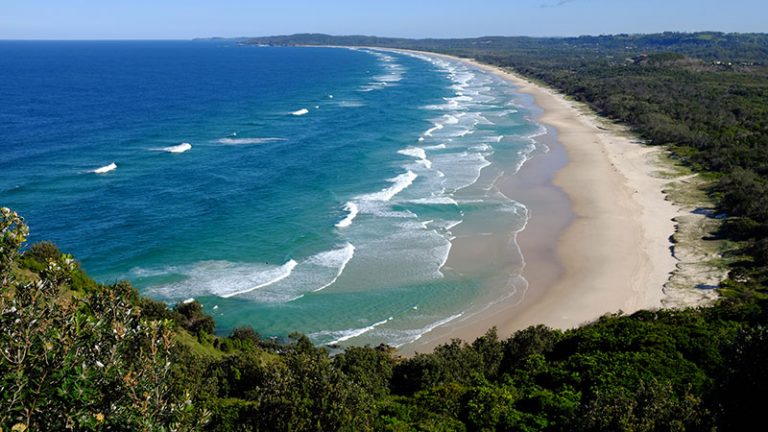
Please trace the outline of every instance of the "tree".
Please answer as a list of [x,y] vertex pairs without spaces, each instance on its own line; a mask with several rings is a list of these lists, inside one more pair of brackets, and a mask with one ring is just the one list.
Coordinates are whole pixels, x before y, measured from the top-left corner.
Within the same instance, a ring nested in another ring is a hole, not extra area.
[[65,291],[72,273],[77,267],[69,255],[49,256],[45,267],[33,281],[18,282],[13,275],[14,263],[28,231],[21,218],[7,209],[2,209],[0,264],[2,283],[0,292],[0,430],[49,430],[186,430],[198,423],[190,414],[191,403],[188,396],[174,393],[169,379],[173,341],[173,323],[169,321],[150,321],[143,319],[137,306],[135,290],[127,283],[103,286],[81,297]]
[[0,282],[4,287],[10,283],[12,275],[11,270],[19,253],[20,248],[24,243],[29,233],[28,228],[23,219],[15,212],[6,207],[0,208]]
[[202,305],[196,300],[176,304],[174,311],[181,315],[181,320],[180,325],[187,330],[199,337],[204,333],[209,335],[212,334],[215,328],[215,322],[211,316],[204,313]]

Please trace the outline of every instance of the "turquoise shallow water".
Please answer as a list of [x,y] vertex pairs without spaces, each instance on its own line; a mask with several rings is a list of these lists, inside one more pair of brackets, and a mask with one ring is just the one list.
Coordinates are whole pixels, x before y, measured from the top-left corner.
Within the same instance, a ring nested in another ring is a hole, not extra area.
[[[32,226],[32,240],[51,239],[77,256],[92,275],[105,282],[128,278],[145,294],[170,302],[197,298],[216,319],[221,333],[246,323],[266,335],[280,336],[299,330],[318,342],[408,344],[437,326],[468,317],[502,297],[521,295],[526,283],[519,276],[522,263],[513,235],[525,226],[526,208],[499,193],[493,185],[501,174],[515,171],[534,148],[533,136],[542,132],[512,86],[487,73],[457,62],[408,54],[360,49],[253,47],[224,42],[0,42],[0,92],[5,99],[0,107],[0,204],[19,210]],[[467,266],[445,266],[455,236],[501,238],[505,248],[504,260],[482,260]]]

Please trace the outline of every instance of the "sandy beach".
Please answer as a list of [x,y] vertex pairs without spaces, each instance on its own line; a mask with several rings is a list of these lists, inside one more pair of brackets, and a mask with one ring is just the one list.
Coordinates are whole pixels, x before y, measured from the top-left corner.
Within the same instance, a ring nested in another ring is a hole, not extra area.
[[660,308],[664,296],[663,287],[677,263],[671,252],[670,237],[675,231],[674,219],[681,211],[667,199],[662,192],[669,180],[657,174],[660,149],[644,145],[621,128],[599,118],[585,106],[512,73],[466,59],[458,59],[493,73],[515,85],[521,93],[529,95],[542,112],[536,119],[548,128],[549,133],[541,138],[551,150],[528,161],[518,174],[501,178],[498,185],[501,191],[528,207],[531,215],[528,225],[517,237],[526,262],[523,275],[528,282],[525,298],[511,303],[501,302],[477,315],[437,329],[405,348],[404,352],[424,352],[453,338],[470,341],[496,325],[501,338],[530,325],[543,324],[555,328],[568,329],[596,319],[605,314]]

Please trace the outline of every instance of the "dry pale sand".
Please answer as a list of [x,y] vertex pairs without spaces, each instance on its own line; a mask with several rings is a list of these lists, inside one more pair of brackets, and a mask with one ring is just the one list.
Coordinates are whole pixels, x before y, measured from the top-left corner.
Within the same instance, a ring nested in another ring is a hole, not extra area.
[[650,154],[659,150],[641,144],[626,134],[599,125],[599,120],[584,108],[549,90],[533,84],[519,77],[496,69],[491,70],[515,83],[523,93],[530,94],[544,111],[538,121],[557,129],[558,138],[568,153],[568,164],[556,175],[554,184],[562,188],[571,200],[575,218],[559,239],[558,254],[565,272],[541,301],[514,316],[500,328],[509,332],[531,324],[543,323],[556,328],[570,328],[610,312],[624,311],[628,313],[643,309],[660,307],[663,294],[663,286],[676,266],[676,261],[671,252],[670,236],[674,233],[674,219],[680,211],[661,193],[667,180],[654,175],[659,170]]
[[626,312],[662,307],[663,287],[676,265],[676,259],[672,256],[670,238],[675,229],[673,219],[681,213],[662,193],[667,180],[658,176],[658,148],[643,145],[625,131],[597,117],[583,105],[569,100],[562,95],[504,70],[464,59],[458,59],[492,72],[516,85],[521,93],[531,95],[543,112],[537,120],[555,132],[556,141],[550,144],[551,151],[527,162],[519,173],[504,180],[500,188],[530,208],[531,218],[528,225],[518,238],[526,263],[523,274],[529,284],[524,299],[509,303],[502,302],[469,319],[438,328],[410,346],[404,347],[404,352],[426,351],[453,338],[472,340],[494,325],[502,337],[530,325],[544,324],[554,328],[567,329],[594,320],[607,313]]

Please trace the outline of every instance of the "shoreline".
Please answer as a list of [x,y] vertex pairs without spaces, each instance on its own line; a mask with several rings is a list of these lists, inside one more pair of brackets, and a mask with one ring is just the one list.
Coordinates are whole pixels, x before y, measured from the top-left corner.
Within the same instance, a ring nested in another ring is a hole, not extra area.
[[[505,70],[468,59],[428,52],[413,51],[419,54],[446,58],[482,69],[513,84],[519,93],[530,96],[539,112],[533,119],[547,128],[548,133],[536,139],[539,145],[542,141],[551,149],[547,154],[538,154],[523,165],[517,174],[503,176],[498,185],[502,192],[527,206],[531,214],[526,228],[518,234],[518,242],[526,262],[522,274],[529,284],[523,299],[513,303],[502,301],[474,316],[439,327],[415,342],[400,348],[403,353],[426,352],[457,337],[469,343],[495,325],[501,339],[531,325],[543,324],[553,328],[568,329],[593,321],[606,314],[661,308],[665,297],[664,287],[675,270],[678,262],[672,254],[670,237],[676,232],[674,219],[683,213],[662,192],[670,181],[657,174],[661,169],[658,160],[664,149],[644,145],[622,128],[600,118],[583,104],[572,102],[562,95]],[[698,304],[694,298],[688,305]]]

